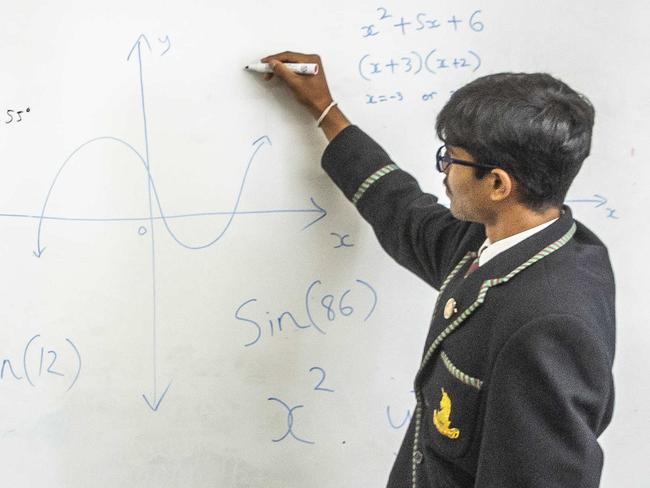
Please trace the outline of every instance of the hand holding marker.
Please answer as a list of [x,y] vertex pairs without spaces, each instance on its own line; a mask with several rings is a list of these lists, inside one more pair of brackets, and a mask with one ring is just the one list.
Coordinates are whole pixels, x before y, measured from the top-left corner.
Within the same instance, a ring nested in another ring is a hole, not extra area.
[[[265,64],[264,71],[264,79],[270,81],[275,77],[280,78],[292,92],[298,102],[305,106],[316,119],[316,125],[322,129],[328,140],[332,140],[336,135],[350,124],[333,99],[326,80],[320,56],[313,54],[306,54],[286,51],[262,58],[260,64]],[[301,71],[300,66],[307,66],[306,71]],[[250,65],[246,67],[252,71],[251,67],[256,65]]]
[[[318,75],[319,67],[317,63],[283,63],[286,68],[295,73],[306,75]],[[273,69],[269,63],[254,63],[244,66],[246,70],[262,73],[273,73]]]

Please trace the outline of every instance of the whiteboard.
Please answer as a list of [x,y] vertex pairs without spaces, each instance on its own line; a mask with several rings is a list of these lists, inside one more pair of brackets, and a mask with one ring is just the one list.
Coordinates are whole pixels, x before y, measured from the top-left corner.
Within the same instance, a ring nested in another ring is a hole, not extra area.
[[436,114],[453,90],[478,76],[501,71],[546,71],[589,96],[598,111],[592,153],[567,196],[576,217],[597,233],[609,247],[617,282],[618,337],[615,375],[617,394],[614,420],[600,440],[606,455],[602,486],[647,487],[650,386],[639,373],[647,370],[647,266],[650,166],[647,82],[650,36],[646,27],[649,10],[645,2],[419,1],[238,2],[232,5],[196,0],[184,2],[37,2],[28,0],[4,5],[0,56],[3,72],[0,94],[0,255],[2,262],[0,448],[5,484],[13,487],[160,486],[227,487],[381,486],[385,483],[414,404],[412,386],[436,293],[384,255],[370,230],[319,167],[326,140],[279,82],[266,83],[241,67],[268,54],[288,49],[321,54],[334,97],[351,120],[377,139],[399,165],[416,176],[425,190],[444,195],[434,164]]

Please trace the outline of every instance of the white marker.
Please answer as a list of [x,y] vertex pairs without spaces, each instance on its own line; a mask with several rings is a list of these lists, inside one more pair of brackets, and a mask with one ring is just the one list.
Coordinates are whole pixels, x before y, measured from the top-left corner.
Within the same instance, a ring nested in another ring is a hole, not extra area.
[[[314,63],[283,63],[285,67],[294,72],[299,74],[308,75],[316,75],[319,70],[318,64]],[[245,69],[261,73],[273,73],[273,69],[271,68],[270,64],[266,63],[255,63],[245,66]]]

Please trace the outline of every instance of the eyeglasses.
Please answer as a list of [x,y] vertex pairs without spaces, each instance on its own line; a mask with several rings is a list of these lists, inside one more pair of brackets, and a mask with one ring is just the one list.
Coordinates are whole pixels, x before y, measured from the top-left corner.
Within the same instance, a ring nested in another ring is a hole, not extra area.
[[445,145],[443,145],[437,150],[436,157],[436,167],[439,172],[444,173],[448,169],[451,164],[457,164],[466,166],[479,168],[490,169],[496,168],[499,166],[478,163],[462,160],[457,159],[453,158],[447,154],[447,150]]

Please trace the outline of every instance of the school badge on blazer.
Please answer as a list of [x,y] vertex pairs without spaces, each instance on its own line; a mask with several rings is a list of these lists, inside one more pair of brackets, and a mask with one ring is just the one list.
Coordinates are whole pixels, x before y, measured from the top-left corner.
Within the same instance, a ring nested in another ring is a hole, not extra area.
[[440,410],[434,410],[433,415],[433,422],[436,428],[442,435],[451,439],[457,439],[460,435],[460,429],[451,426],[451,419],[450,419],[452,408],[452,402],[449,396],[445,390],[441,387],[442,395],[440,402]]

